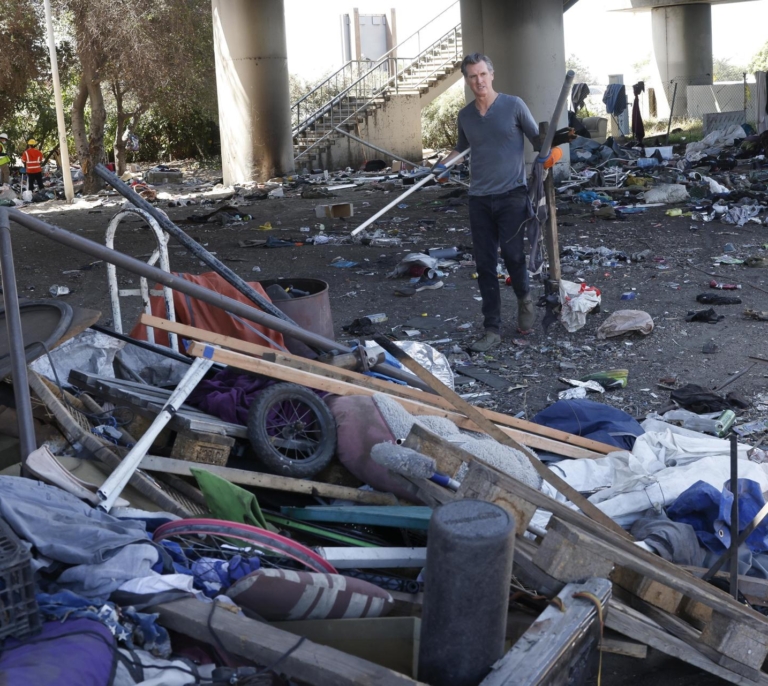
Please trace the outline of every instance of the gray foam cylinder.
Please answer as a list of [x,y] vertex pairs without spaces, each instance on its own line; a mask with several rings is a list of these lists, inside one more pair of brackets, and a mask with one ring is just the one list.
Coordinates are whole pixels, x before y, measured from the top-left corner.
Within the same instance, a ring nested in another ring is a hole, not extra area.
[[429,525],[424,603],[421,626],[418,679],[434,686],[476,686],[488,673],[492,664],[503,656],[513,558],[515,522],[512,516],[500,507],[483,501],[463,500],[444,505],[434,511]]

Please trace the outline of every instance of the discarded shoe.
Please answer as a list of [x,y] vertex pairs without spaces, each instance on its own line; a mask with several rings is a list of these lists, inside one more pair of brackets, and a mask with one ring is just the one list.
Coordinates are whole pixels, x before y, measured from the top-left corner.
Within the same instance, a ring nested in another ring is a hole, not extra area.
[[711,293],[703,293],[696,296],[696,301],[703,304],[720,305],[724,305],[741,304],[742,302],[741,298],[733,296],[728,296]]
[[530,293],[522,298],[518,298],[518,331],[524,334],[531,333],[534,327],[535,319],[535,311],[533,302]]
[[402,297],[409,297],[415,295],[416,290],[413,286],[409,285],[406,285],[398,287],[394,290],[394,295]]
[[419,292],[425,290],[435,290],[443,287],[443,281],[437,278],[431,279],[422,279],[417,282],[414,286],[414,291]]
[[485,334],[479,339],[472,343],[469,347],[469,351],[483,353],[500,344],[501,340],[499,333],[490,330],[486,330]]
[[694,322],[717,323],[726,317],[723,315],[717,315],[713,308],[709,308],[708,310],[692,311],[687,312],[686,322]]

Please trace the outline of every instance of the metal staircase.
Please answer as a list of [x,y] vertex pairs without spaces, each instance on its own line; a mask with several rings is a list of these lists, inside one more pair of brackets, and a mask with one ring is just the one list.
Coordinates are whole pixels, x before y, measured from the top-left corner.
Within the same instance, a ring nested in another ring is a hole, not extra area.
[[[392,98],[408,96],[426,97],[424,105],[428,104],[430,92],[459,70],[463,56],[461,26],[456,20],[458,0],[376,61],[351,60],[292,105],[292,127],[295,161],[307,164],[329,150],[345,131],[351,132],[371,114]],[[428,40],[432,40],[424,49],[420,46]],[[415,55],[411,57],[401,57],[403,53]]]

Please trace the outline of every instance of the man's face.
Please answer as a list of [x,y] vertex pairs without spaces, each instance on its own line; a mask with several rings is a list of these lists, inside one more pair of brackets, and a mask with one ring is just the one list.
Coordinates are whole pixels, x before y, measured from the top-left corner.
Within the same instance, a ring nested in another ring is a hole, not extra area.
[[467,74],[465,80],[476,97],[483,97],[491,91],[491,87],[494,77],[494,73],[488,67],[485,61],[481,61],[476,64],[471,64],[466,67]]

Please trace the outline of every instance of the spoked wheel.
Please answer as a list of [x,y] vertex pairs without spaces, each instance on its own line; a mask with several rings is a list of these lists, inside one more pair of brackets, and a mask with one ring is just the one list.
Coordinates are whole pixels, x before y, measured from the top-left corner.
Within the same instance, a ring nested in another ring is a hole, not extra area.
[[327,406],[315,393],[304,387],[290,383],[280,383],[271,386],[260,392],[249,408],[248,437],[259,461],[272,473],[298,478],[311,478],[329,464],[335,451],[336,443],[336,430],[334,418]]
[[212,558],[228,560],[236,556],[249,557],[260,557],[261,567],[288,569],[325,573],[337,573],[333,565],[312,550],[288,538],[254,526],[221,520],[207,519],[182,519],[164,524],[155,531],[153,538],[154,542],[173,541],[181,547],[188,559],[192,561],[202,558]]

